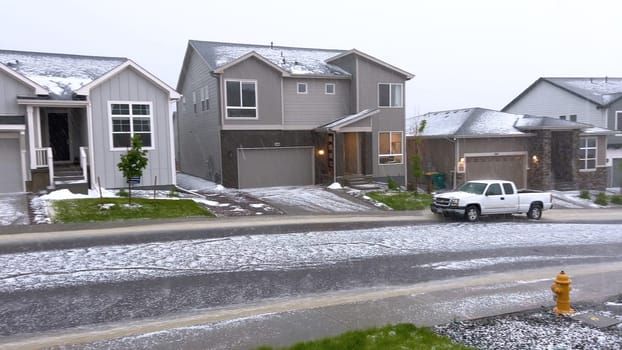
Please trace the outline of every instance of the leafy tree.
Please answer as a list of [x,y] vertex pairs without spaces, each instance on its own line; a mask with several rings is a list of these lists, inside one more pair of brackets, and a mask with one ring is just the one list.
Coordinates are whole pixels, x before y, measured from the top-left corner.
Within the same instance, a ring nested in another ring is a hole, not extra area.
[[[139,135],[136,135],[130,139],[131,145],[126,154],[122,155],[120,161],[117,165],[119,169],[123,174],[124,178],[128,180],[132,177],[140,177],[143,175],[143,171],[146,167],[149,159],[146,157],[147,151],[142,149],[143,146],[142,141]],[[132,182],[128,181],[129,203],[130,205],[132,200],[131,192]]]
[[421,136],[425,128],[426,124],[426,120],[424,119],[415,127],[414,134],[414,150],[412,158],[411,156],[412,164],[412,176],[415,178],[414,191],[416,195],[418,192],[418,184],[421,178],[423,178],[424,172],[422,164],[422,160],[421,155],[423,138]]

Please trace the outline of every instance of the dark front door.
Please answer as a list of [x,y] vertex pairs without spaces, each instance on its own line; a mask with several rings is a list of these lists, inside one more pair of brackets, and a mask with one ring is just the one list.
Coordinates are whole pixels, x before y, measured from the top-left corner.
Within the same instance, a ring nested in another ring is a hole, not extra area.
[[69,142],[68,118],[67,113],[48,113],[48,119],[50,142],[51,147],[53,151],[53,157],[54,161],[66,161],[70,160]]

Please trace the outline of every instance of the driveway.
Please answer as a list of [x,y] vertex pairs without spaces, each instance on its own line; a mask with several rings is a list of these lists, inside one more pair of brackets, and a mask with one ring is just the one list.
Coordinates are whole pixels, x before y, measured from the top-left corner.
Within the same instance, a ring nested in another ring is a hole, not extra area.
[[28,203],[29,201],[27,193],[13,193],[9,194],[0,194],[0,226],[15,225],[26,225],[30,223],[29,216]]

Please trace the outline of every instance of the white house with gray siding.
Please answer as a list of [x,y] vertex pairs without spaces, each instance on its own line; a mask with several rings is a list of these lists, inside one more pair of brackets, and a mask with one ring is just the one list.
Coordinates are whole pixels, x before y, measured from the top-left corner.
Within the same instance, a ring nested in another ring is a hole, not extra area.
[[83,56],[63,54],[0,50],[0,173],[6,174],[7,181],[0,182],[0,193],[32,191],[68,187],[79,191],[89,187],[120,188],[126,186],[126,181],[117,167],[121,155],[127,151],[132,135],[140,135],[148,156],[148,165],[138,186],[150,186],[157,185],[175,185],[175,166],[171,104],[181,95],[128,58]]
[[334,50],[239,44],[191,40],[188,44],[177,88],[184,96],[178,103],[178,123],[179,165],[182,171],[236,188],[294,185],[325,184],[357,176],[385,180],[389,177],[402,184],[406,181],[404,118],[404,83],[414,75],[357,50]]
[[588,124],[613,131],[607,140],[607,162],[598,167],[606,167],[609,172],[608,186],[618,187],[622,185],[622,78],[604,77],[606,78],[539,78],[518,96],[501,110],[505,112],[545,116]]

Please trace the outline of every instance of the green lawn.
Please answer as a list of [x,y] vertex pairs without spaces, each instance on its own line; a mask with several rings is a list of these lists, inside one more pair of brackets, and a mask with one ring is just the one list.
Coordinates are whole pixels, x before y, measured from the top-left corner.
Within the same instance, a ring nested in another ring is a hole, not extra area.
[[[335,337],[322,339],[314,341],[299,343],[287,348],[282,348],[282,350],[396,350],[401,349],[434,350],[468,350],[473,348],[458,344],[453,343],[448,338],[437,335],[428,328],[418,328],[411,324],[400,324],[396,325],[391,325],[379,328],[372,328],[365,330],[359,330],[347,332]],[[272,350],[273,348],[264,346],[256,350]]]
[[87,198],[83,199],[73,199],[52,201],[51,205],[54,213],[51,218],[54,223],[63,223],[93,221],[103,221],[133,219],[143,218],[148,219],[189,217],[204,216],[214,216],[210,212],[193,201],[188,199],[174,200],[158,199],[132,198],[132,207],[127,206],[128,202],[127,198]]
[[420,210],[429,208],[432,201],[432,196],[428,194],[422,193],[415,194],[414,192],[387,192],[376,191],[367,193],[368,196],[377,201],[383,203],[396,210]]

